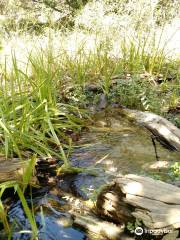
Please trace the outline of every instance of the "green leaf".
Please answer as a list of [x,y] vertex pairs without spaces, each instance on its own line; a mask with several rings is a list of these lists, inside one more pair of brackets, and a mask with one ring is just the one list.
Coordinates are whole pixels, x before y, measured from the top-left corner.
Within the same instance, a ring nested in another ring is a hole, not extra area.
[[23,192],[24,192],[27,186],[30,182],[31,178],[33,174],[34,169],[36,162],[36,155],[34,154],[31,159],[30,159],[28,164],[24,172],[23,177],[23,183],[22,181],[23,187]]
[[36,238],[38,234],[38,230],[35,220],[32,215],[30,210],[27,204],[26,200],[22,191],[18,185],[17,190],[17,192],[20,199],[26,215],[31,225],[33,236],[34,238],[32,239],[36,239]]

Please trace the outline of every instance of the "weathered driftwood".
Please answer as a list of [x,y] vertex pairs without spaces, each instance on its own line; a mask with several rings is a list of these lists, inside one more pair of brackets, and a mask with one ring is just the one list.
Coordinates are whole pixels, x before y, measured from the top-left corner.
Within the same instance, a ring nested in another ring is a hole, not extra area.
[[165,183],[161,181],[155,180],[148,177],[133,175],[129,175],[123,176],[116,179],[110,184],[103,189],[99,195],[97,201],[97,212],[103,217],[108,218],[118,223],[125,223],[129,221],[137,219],[143,222],[143,223],[147,229],[176,229],[180,228],[180,188],[174,186],[170,184]]
[[122,109],[122,114],[127,116],[130,119],[134,120],[138,123],[143,126],[147,129],[155,136],[156,136],[158,141],[163,145],[172,150],[180,151],[180,129],[179,129],[166,119],[153,113],[147,112],[135,111],[137,110]]
[[[68,207],[69,211],[68,212],[72,218],[70,219],[73,219],[73,224],[85,230],[92,238],[90,236],[90,239],[94,239],[103,240],[107,239],[112,240],[127,240],[125,235],[124,232],[124,224],[120,224],[118,225],[107,221],[102,219],[96,215],[94,202],[91,200],[86,201],[78,197],[74,196],[70,193],[65,192],[61,189],[56,186],[50,190],[50,194],[58,196],[65,199],[66,199],[66,203]],[[58,214],[55,209],[52,209],[53,202],[51,203],[52,200],[48,199],[47,199],[45,205],[52,211],[53,211],[57,216]],[[61,216],[58,221],[59,222],[64,225],[64,224],[61,220]],[[128,240],[132,240],[134,239],[128,238]]]
[[21,161],[18,159],[10,159],[6,160],[2,158],[0,158],[0,183],[11,180],[20,180],[24,171],[27,166],[28,161]]
[[[10,159],[6,160],[6,159],[1,157],[0,160],[0,183],[2,183],[11,180],[17,181],[21,181],[25,170],[28,165],[29,160],[22,161],[17,158]],[[56,175],[57,163],[58,161],[55,159],[48,159],[38,158],[37,161],[36,166],[36,170],[37,174],[36,175],[41,184],[41,182],[49,183],[49,180],[51,176],[55,176]],[[33,182],[36,181],[35,176],[33,179]]]

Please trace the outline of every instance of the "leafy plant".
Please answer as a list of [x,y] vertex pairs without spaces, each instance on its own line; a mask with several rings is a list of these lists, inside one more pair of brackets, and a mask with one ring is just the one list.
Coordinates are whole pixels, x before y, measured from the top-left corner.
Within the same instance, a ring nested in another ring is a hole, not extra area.
[[180,180],[180,163],[179,162],[175,162],[171,167],[169,173],[170,175],[173,179]]
[[126,225],[127,230],[131,233],[134,233],[134,230],[138,227],[144,226],[143,225],[143,224],[141,220],[136,219],[135,222],[128,222]]

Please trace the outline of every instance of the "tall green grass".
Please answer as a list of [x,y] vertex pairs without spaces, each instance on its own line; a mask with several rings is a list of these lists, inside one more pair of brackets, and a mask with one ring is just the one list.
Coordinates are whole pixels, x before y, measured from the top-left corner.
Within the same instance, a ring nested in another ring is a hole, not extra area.
[[7,158],[17,156],[20,158],[27,156],[33,152],[41,156],[56,156],[60,159],[63,153],[62,144],[68,146],[68,138],[65,133],[66,130],[70,129],[77,133],[81,128],[82,121],[79,116],[79,110],[75,107],[57,101],[60,98],[61,92],[59,91],[61,82],[61,77],[60,70],[57,66],[50,51],[47,52],[39,51],[38,55],[34,57],[30,54],[28,63],[30,66],[32,71],[31,75],[28,76],[27,69],[23,70],[18,67],[18,63],[15,54],[12,55],[13,68],[10,74],[7,70],[6,63],[4,64],[3,75],[0,87],[0,145],[1,151]]
[[[73,171],[70,165],[65,150],[69,148],[70,138],[66,132],[71,130],[73,133],[79,132],[83,124],[81,113],[77,107],[69,105],[59,101],[61,97],[61,70],[56,63],[51,51],[44,52],[41,48],[35,57],[29,54],[28,66],[24,69],[20,69],[15,53],[12,53],[12,67],[11,71],[7,71],[7,64],[6,59],[2,70],[2,78],[0,84],[0,154],[6,157],[6,159],[17,157],[21,160],[27,159],[33,154],[43,157],[56,157],[64,161],[63,169],[67,170],[69,168]],[[0,184],[0,199],[7,188],[14,188],[18,195],[22,203],[25,212],[32,228],[32,239],[36,239],[38,230],[32,213],[29,208],[25,199],[24,192],[31,178],[35,163],[35,158],[33,157],[23,175],[22,182],[11,181]],[[11,236],[11,227],[8,223],[7,214],[2,201],[0,200],[0,216],[6,232]],[[28,73],[28,68],[31,68],[31,74]]]

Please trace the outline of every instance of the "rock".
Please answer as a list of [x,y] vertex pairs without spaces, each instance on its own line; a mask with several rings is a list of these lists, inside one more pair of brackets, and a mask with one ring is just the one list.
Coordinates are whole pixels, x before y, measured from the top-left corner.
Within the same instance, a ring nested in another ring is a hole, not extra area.
[[106,108],[107,106],[107,96],[105,94],[101,94],[100,97],[98,106],[98,110],[102,110]]
[[101,87],[95,84],[89,84],[85,86],[85,91],[88,91],[96,93],[98,92],[102,92],[102,88],[99,88]]
[[173,181],[172,184],[178,187],[180,187],[180,180],[176,180],[178,181]]
[[149,170],[150,169],[154,170],[159,169],[166,169],[170,168],[170,167],[172,164],[172,162],[166,161],[158,161],[154,162],[146,163],[141,167],[146,170],[147,169]]
[[67,217],[62,217],[58,218],[57,223],[66,228],[67,227],[71,227],[73,224],[73,220],[71,216]]

